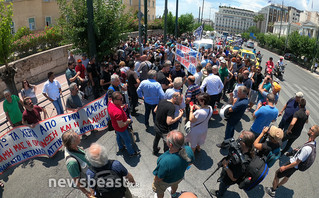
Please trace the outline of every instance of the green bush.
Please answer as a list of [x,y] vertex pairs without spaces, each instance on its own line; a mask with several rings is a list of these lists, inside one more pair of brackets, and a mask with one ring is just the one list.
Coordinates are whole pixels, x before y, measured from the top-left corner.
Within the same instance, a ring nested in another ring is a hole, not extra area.
[[19,28],[15,34],[14,35],[14,39],[13,37],[14,41],[15,41],[23,37],[24,36],[26,36],[32,33],[32,32],[28,27],[22,26],[24,27]]

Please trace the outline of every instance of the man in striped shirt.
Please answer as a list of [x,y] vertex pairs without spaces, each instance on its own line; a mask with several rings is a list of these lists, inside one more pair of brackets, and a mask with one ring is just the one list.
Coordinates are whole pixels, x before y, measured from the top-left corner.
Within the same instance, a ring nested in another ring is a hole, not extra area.
[[197,100],[197,95],[201,93],[201,91],[199,85],[195,84],[195,77],[193,76],[189,76],[188,79],[188,88],[185,95],[186,113],[186,121],[188,121],[189,117],[190,109],[189,104],[191,101],[195,104]]

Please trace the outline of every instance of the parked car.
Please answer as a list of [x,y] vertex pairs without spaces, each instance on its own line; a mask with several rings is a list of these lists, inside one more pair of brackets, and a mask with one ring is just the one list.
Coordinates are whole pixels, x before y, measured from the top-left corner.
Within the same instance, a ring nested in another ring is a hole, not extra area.
[[200,39],[202,40],[198,40],[194,42],[194,47],[195,47],[197,51],[201,48],[204,47],[205,49],[212,48],[214,47],[214,43],[212,39]]
[[254,42],[248,41],[250,42],[246,42],[248,43],[246,44],[248,48],[254,48]]
[[252,51],[243,49],[241,49],[238,51],[238,55],[242,58],[244,58],[245,54],[246,56],[246,57],[250,59],[250,60],[255,62],[256,66],[259,66],[260,63],[258,62],[255,55]]
[[289,60],[293,60],[297,57],[295,55],[290,53],[287,53],[284,55],[284,59]]

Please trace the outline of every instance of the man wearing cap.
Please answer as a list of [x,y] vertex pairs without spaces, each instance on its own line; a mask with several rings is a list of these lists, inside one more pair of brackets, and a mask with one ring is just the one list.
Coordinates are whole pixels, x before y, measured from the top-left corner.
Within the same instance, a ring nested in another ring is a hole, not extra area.
[[[261,134],[257,137],[254,143],[254,148],[256,148],[261,156],[268,156],[268,154],[276,149],[280,148],[281,144],[281,141],[284,135],[283,130],[274,126],[269,127],[265,127],[262,131]],[[266,133],[268,133],[269,137],[267,141],[263,142],[259,142]]]
[[287,140],[289,140],[288,141],[284,149],[281,151],[283,155],[286,151],[288,151],[293,142],[299,137],[303,128],[305,123],[308,123],[309,113],[310,112],[306,112],[305,105],[306,107],[306,100],[303,98],[301,98],[299,104],[299,110],[294,113],[293,118],[291,122],[283,139],[283,142]]
[[286,104],[281,111],[280,111],[278,116],[281,116],[283,113],[284,111],[284,114],[280,122],[278,127],[284,130],[285,131],[287,130],[293,118],[294,113],[299,110],[299,103],[300,101],[303,97],[303,93],[301,92],[297,92],[295,95],[295,97],[289,99]]

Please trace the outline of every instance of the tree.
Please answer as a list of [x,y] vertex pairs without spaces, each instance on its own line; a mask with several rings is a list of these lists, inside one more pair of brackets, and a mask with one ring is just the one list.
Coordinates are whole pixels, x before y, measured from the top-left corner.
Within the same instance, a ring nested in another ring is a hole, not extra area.
[[[172,13],[173,12],[168,12],[167,17],[167,33],[170,34],[174,34],[175,30],[175,18]],[[165,15],[163,15],[162,25],[164,28],[165,23],[164,25],[164,21]]]
[[19,95],[15,84],[14,78],[16,73],[16,68],[13,67],[8,65],[8,60],[12,53],[11,48],[13,40],[13,35],[11,34],[12,16],[13,16],[12,5],[11,3],[5,5],[3,0],[0,0],[0,65],[4,64],[6,66],[1,68],[0,75],[1,78],[5,83],[10,92],[15,95]]
[[194,18],[192,14],[185,14],[181,15],[178,19],[179,31],[179,35],[181,35],[183,33],[191,32],[193,30]]
[[261,22],[264,21],[264,15],[262,14],[261,14],[254,16],[254,19],[253,19],[256,24],[256,26],[260,31],[261,27]]
[[[105,1],[97,0],[93,0],[94,28],[94,34],[96,41],[96,45],[98,58],[111,54],[116,46],[120,43],[121,40],[125,38],[125,32],[128,32],[128,28],[132,18],[129,14],[124,14],[124,5],[118,0],[111,0]],[[60,19],[60,23],[64,30],[66,34],[66,38],[72,43],[75,48],[81,52],[89,53],[88,32],[88,20],[87,13],[86,0],[57,0],[60,10],[62,16]]]

